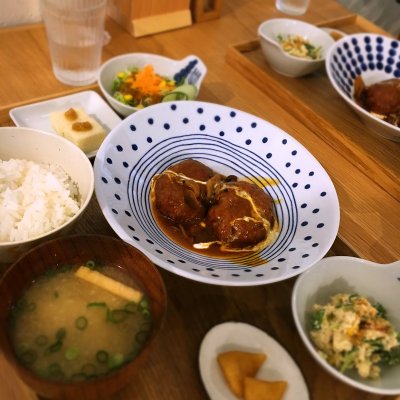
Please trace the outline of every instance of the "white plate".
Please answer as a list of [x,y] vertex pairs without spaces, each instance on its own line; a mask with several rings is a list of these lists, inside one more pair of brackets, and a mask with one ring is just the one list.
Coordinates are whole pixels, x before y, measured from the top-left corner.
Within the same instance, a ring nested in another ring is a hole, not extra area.
[[[51,125],[50,118],[50,114],[55,111],[66,110],[72,107],[82,107],[89,115],[97,120],[102,126],[107,134],[117,125],[121,122],[121,118],[112,110],[99,94],[94,91],[85,91],[74,94],[24,106],[14,108],[10,110],[10,117],[17,126],[33,128],[57,134]],[[90,158],[95,156],[98,150],[87,153],[87,156]]]
[[201,377],[211,400],[237,400],[237,398],[232,394],[225,381],[217,361],[217,355],[222,352],[235,350],[253,352],[262,352],[267,355],[267,359],[261,367],[256,376],[258,379],[269,380],[284,380],[289,383],[282,400],[308,400],[309,396],[308,389],[301,373],[297,365],[286,350],[274,339],[261,330],[248,324],[236,322],[227,322],[213,327],[205,336],[200,347],[199,364]]

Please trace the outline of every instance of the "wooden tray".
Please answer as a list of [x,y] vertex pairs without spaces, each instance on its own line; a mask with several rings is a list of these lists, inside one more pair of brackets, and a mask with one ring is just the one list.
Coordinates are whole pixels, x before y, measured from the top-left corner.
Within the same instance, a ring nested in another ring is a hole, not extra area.
[[[374,177],[377,185],[385,184],[395,194],[400,197],[400,182],[398,174],[398,158],[399,144],[380,137],[364,124],[358,116],[337,93],[332,86],[324,69],[305,77],[299,78],[286,77],[274,71],[268,64],[262,52],[259,40],[255,39],[251,41],[237,44],[228,48],[226,55],[226,60],[229,65],[243,75],[260,90],[273,96],[275,101],[283,108],[290,111],[294,116],[326,142],[339,149],[354,165],[366,171],[372,168],[376,168],[376,164],[384,165],[386,172],[379,173]],[[327,21],[315,25],[336,29],[348,34],[362,32],[380,33],[387,36],[391,35],[359,15],[355,14],[347,17]]]

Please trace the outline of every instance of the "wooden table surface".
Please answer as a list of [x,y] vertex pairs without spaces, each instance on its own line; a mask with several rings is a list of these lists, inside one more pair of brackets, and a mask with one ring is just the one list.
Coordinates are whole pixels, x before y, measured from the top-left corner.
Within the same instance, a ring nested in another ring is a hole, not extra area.
[[[285,16],[275,10],[273,0],[225,0],[221,17],[210,21],[196,23],[189,27],[135,39],[111,20],[106,21],[111,40],[104,48],[104,61],[113,56],[129,52],[151,52],[179,59],[189,54],[197,54],[209,68],[198,99],[223,104],[257,115],[284,129],[305,146],[321,163],[333,180],[338,194],[341,208],[341,220],[338,237],[329,254],[342,255],[354,255],[381,263],[388,263],[400,259],[400,198],[399,171],[400,144],[376,137],[332,90],[330,101],[340,107],[341,114],[330,116],[329,109],[313,110],[301,116],[290,107],[301,101],[304,78],[271,81],[271,87],[282,88],[282,96],[293,96],[294,103],[279,101],[279,93],[272,93],[251,81],[244,71],[234,68],[227,56],[228,48],[238,43],[256,39],[257,26],[268,18]],[[115,400],[154,399],[195,400],[206,399],[207,395],[201,381],[198,365],[198,352],[202,338],[211,327],[225,321],[246,322],[258,327],[277,339],[287,350],[298,364],[306,379],[311,399],[373,400],[394,398],[363,393],[343,384],[329,375],[311,358],[295,329],[290,306],[291,292],[295,278],[269,285],[252,287],[222,287],[195,282],[160,269],[167,288],[169,302],[166,323],[146,366],[123,393],[116,396]],[[97,85],[75,88],[64,85],[56,80],[51,71],[46,37],[42,24],[0,30],[0,126],[13,125],[8,113],[13,107],[88,89],[98,90]],[[0,354],[0,400],[35,400],[37,396],[24,386],[9,368]],[[347,16],[351,13],[333,0],[312,0],[310,9],[301,19],[316,23]],[[73,232],[114,234],[102,214],[94,197],[88,210]],[[314,78],[309,78],[311,85],[319,85]],[[314,111],[320,116],[313,123]]]

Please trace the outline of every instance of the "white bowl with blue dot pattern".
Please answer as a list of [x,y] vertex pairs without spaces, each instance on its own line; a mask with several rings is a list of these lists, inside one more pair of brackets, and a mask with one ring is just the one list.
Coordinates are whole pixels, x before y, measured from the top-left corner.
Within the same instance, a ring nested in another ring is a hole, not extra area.
[[382,35],[361,33],[359,34],[347,35],[335,43],[329,50],[326,59],[326,70],[331,83],[340,96],[348,103],[361,118],[365,124],[369,126],[374,132],[388,139],[400,141],[400,128],[382,120],[365,110],[355,102],[353,98],[354,82],[356,77],[360,74],[366,86],[388,79],[400,78],[400,41]]
[[[131,115],[110,132],[97,153],[94,165],[95,175],[95,191],[104,216],[120,238],[138,248],[157,265],[181,276],[198,281],[219,285],[248,286],[265,284],[289,278],[306,270],[322,258],[330,248],[337,234],[339,223],[339,203],[333,183],[324,169],[309,151],[287,133],[260,118],[229,107],[205,102],[192,101],[163,103],[145,109]],[[152,177],[173,164],[189,158],[196,159],[222,174],[248,178],[266,190],[274,198],[275,210],[280,226],[279,236],[271,245],[259,252],[227,259],[210,257],[185,249],[168,238],[159,228],[152,214],[150,200],[150,185]]]

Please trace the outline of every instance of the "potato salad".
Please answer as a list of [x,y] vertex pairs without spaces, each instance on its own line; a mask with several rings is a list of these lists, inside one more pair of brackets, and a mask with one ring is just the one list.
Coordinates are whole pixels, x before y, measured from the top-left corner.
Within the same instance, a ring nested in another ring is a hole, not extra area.
[[364,378],[373,379],[379,378],[382,365],[392,365],[400,363],[400,335],[387,318],[385,309],[378,303],[372,303],[365,297],[355,294],[345,294],[341,293],[331,297],[329,304],[324,305],[314,304],[311,319],[311,328],[310,335],[321,356],[342,372],[356,368],[359,375]]
[[322,58],[322,50],[321,46],[316,46],[303,37],[298,35],[287,35],[289,36],[278,35],[277,39],[281,46],[284,51],[290,55],[302,58],[314,60],[318,60]]

